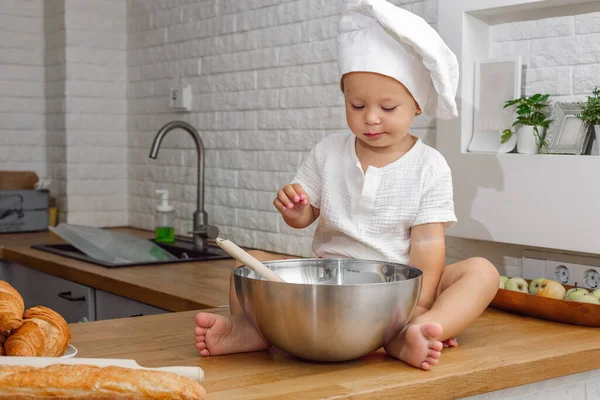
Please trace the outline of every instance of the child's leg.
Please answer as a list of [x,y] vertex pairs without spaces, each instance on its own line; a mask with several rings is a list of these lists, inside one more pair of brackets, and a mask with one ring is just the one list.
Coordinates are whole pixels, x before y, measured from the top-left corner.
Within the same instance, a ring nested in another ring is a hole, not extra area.
[[488,261],[482,258],[472,258],[449,266],[445,267],[441,277],[436,299],[430,310],[424,311],[414,317],[398,336],[391,340],[385,347],[387,353],[412,365],[424,369],[429,369],[431,365],[437,364],[442,346],[441,342],[456,336],[475,321],[487,307],[496,294],[499,286],[499,274],[495,267]]
[[[198,326],[195,328],[196,342],[196,347],[202,356],[216,355],[245,352],[258,351],[268,349],[270,345],[254,327],[246,317],[237,298],[234,285],[233,272],[230,279],[230,289],[229,296],[230,316],[222,316],[210,313],[201,312],[196,315],[196,322]],[[266,261],[278,259],[279,258],[261,251],[249,251],[254,257],[261,261]],[[240,265],[242,263],[236,262],[235,267]]]

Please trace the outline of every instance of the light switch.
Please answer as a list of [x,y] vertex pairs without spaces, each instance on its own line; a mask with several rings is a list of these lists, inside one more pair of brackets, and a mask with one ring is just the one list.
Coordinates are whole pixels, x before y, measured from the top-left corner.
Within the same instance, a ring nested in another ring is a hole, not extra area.
[[191,85],[187,85],[171,88],[169,96],[170,96],[169,101],[170,107],[173,111],[178,112],[190,112],[192,105],[192,94]]

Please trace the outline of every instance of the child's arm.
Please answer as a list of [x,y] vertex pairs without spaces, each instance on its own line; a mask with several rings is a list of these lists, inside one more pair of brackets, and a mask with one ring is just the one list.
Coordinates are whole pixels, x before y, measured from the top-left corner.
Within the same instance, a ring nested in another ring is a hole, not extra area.
[[320,210],[310,205],[311,201],[309,196],[306,194],[301,185],[296,183],[287,185],[277,193],[277,197],[272,202],[282,215],[285,222],[291,227],[298,229],[302,229],[307,227],[313,223],[320,215]]
[[412,226],[411,235],[410,257],[409,264],[423,271],[423,278],[421,295],[418,306],[428,309],[430,309],[436,298],[438,286],[441,277],[445,262],[445,246],[444,223],[429,223],[427,224]]

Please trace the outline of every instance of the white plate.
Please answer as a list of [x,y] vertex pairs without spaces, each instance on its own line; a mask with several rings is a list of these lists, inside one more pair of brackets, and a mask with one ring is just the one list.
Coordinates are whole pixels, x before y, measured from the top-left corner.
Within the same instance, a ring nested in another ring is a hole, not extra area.
[[64,353],[60,358],[73,358],[78,352],[78,351],[73,345],[69,344]]

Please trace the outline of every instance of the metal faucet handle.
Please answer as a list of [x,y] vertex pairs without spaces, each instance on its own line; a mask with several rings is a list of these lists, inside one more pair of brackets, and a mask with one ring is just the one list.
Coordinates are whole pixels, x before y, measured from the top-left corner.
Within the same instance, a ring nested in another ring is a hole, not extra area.
[[196,229],[192,231],[188,232],[188,234],[196,234],[200,236],[201,237],[209,239],[215,239],[219,236],[219,231],[218,227],[210,225],[201,225]]

